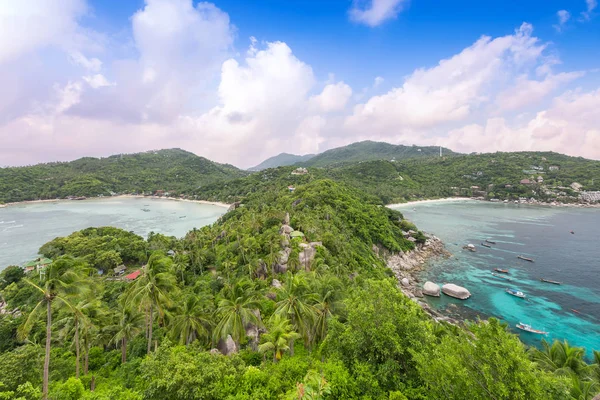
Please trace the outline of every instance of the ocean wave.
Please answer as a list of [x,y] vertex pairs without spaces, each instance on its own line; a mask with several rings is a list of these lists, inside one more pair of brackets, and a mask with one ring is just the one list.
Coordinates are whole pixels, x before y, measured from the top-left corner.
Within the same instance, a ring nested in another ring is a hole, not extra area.
[[12,220],[14,221],[0,221],[0,224],[12,224],[16,222],[17,221]]

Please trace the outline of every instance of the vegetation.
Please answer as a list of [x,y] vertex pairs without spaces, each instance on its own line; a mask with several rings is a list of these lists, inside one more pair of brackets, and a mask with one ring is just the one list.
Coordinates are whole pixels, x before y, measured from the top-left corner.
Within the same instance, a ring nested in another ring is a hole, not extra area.
[[281,153],[281,154],[271,157],[265,160],[256,166],[248,169],[250,171],[260,171],[265,169],[274,168],[282,166],[290,166],[299,163],[307,161],[316,155],[315,154],[299,155],[290,154],[286,153]]
[[[289,171],[244,194],[244,202],[213,225],[192,230],[182,240],[151,233],[147,240],[116,228],[90,228],[50,242],[39,250],[54,261],[43,273],[24,277],[11,270],[1,273],[1,292],[9,310],[18,308],[20,312],[0,316],[0,398],[125,400],[152,399],[468,399],[591,399],[600,382],[600,356],[596,354],[595,364],[585,364],[582,351],[561,344],[549,344],[540,351],[528,350],[497,320],[470,324],[464,329],[436,322],[398,290],[383,257],[386,253],[413,250],[414,244],[403,237],[402,230],[408,226],[401,213],[379,206],[380,199],[364,194],[350,186],[314,176],[299,177],[293,192],[280,184],[288,178]],[[117,275],[99,259],[121,260],[130,270],[142,270],[134,282]],[[298,238],[288,237],[289,227],[304,233]]]
[[159,189],[172,194],[186,193],[208,183],[225,181],[237,177],[243,176],[245,173],[230,165],[219,164],[179,149],[171,149],[124,155],[116,155],[100,159],[88,157],[69,162],[51,163],[22,167],[0,168],[0,203],[15,202],[29,200],[64,198],[68,196],[107,196],[113,193],[153,193]]

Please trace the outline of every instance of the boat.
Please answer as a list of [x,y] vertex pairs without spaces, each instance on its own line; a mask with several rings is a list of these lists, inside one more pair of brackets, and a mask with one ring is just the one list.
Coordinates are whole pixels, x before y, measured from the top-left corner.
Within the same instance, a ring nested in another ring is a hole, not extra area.
[[151,210],[149,209],[144,208],[145,209],[141,209],[143,210],[141,211],[148,212]]
[[178,218],[183,219],[181,218],[186,218],[186,216],[181,216]]
[[485,247],[489,248],[493,247],[490,245],[485,243],[481,243],[481,245]]
[[575,309],[571,309],[572,312],[579,314],[581,314],[581,312]]
[[528,258],[520,255],[518,256],[517,257],[517,258],[522,260],[530,262],[534,262],[534,260],[530,258]]
[[495,246],[496,242],[495,241],[487,240],[486,238],[485,242],[490,244],[494,244]]
[[499,278],[504,279],[508,281],[512,281],[512,278],[500,275],[492,272],[492,275]]
[[501,273],[507,274],[510,272],[506,269],[494,268],[494,271]]
[[576,233],[575,232],[571,230],[570,233],[572,234]]
[[523,322],[520,322],[515,326],[519,329],[529,332],[533,333],[546,335],[548,332],[540,330],[535,329],[530,326],[532,325],[521,323]]
[[553,284],[557,285],[561,285],[562,283],[562,282],[551,280],[543,278],[540,278],[540,281]]
[[507,288],[505,291],[507,293],[516,297],[522,298],[526,298],[526,295],[522,292],[518,290],[514,289]]

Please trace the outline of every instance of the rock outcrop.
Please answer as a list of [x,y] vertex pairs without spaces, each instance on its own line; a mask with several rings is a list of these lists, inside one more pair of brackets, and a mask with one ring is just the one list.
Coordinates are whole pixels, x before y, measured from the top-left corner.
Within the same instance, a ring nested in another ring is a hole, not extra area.
[[227,355],[233,354],[238,352],[238,349],[236,344],[232,338],[229,334],[225,340],[220,340],[218,344],[218,349],[222,354]]
[[401,283],[404,287],[408,287],[410,286],[410,282],[408,278],[404,277],[403,279],[402,277]]
[[427,281],[424,285],[423,287],[422,294],[435,297],[440,297],[440,286],[430,281]]
[[447,295],[456,298],[463,300],[468,299],[471,295],[469,291],[465,288],[454,284],[446,284],[442,286],[442,292]]
[[273,279],[272,284],[272,286],[276,288],[276,289],[280,289],[282,287],[282,283],[277,279]]

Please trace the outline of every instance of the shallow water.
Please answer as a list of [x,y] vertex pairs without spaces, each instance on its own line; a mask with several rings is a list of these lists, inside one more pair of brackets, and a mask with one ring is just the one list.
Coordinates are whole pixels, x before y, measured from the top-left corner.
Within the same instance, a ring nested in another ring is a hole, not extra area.
[[78,201],[62,201],[24,204],[0,208],[0,270],[11,264],[19,265],[34,258],[42,245],[58,236],[66,236],[75,231],[89,227],[106,226],[115,226],[135,233],[145,237],[152,231],[159,233],[181,237],[194,227],[198,228],[215,222],[227,209],[219,206],[189,202],[147,198],[126,198],[121,197]]
[[[441,284],[451,282],[466,287],[473,294],[469,300],[461,301],[444,296],[438,299],[426,298],[433,307],[454,315],[471,318],[494,316],[508,323],[524,342],[538,346],[542,336],[520,331],[514,327],[517,322],[527,323],[538,329],[548,331],[547,340],[566,339],[573,345],[585,347],[589,355],[592,349],[600,349],[600,209],[552,208],[510,204],[499,204],[469,201],[440,203],[428,203],[395,207],[420,228],[441,238],[453,256],[447,259],[433,261],[420,278]],[[492,269],[497,268],[509,269],[513,281],[509,282],[491,275]],[[520,299],[503,292],[508,287],[519,289],[527,295],[527,299]],[[562,282],[561,286],[540,282],[540,277]],[[474,244],[477,250],[474,254],[461,248],[468,243]],[[490,249],[480,245],[485,239],[497,242]],[[532,263],[517,259],[519,254],[536,261]]]

